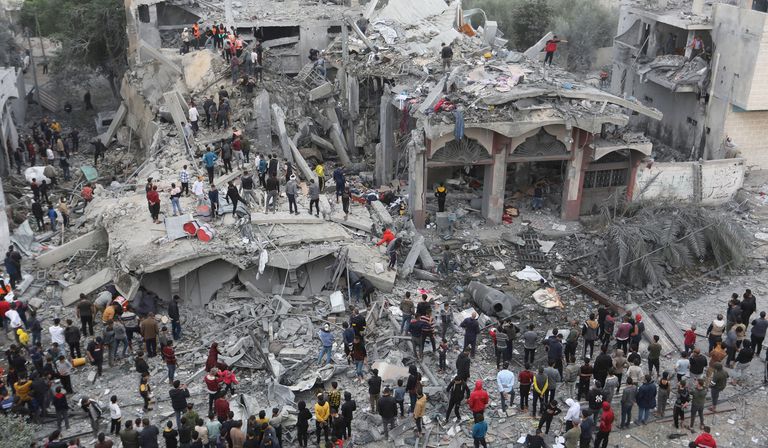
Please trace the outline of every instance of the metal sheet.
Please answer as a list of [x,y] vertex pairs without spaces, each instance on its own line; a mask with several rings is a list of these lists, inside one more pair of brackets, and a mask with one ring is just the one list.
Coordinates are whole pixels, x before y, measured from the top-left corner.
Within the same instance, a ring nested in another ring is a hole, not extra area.
[[183,215],[166,217],[164,221],[165,226],[168,238],[172,241],[183,238],[190,236],[183,229],[184,224],[194,220],[191,214],[185,214]]

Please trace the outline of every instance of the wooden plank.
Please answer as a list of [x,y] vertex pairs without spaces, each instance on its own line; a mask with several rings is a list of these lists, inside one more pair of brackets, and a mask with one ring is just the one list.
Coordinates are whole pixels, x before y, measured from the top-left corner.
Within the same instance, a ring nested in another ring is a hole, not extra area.
[[652,316],[659,324],[664,332],[674,345],[678,351],[682,351],[683,347],[680,345],[683,338],[683,330],[679,324],[675,322],[669,314],[665,311],[656,311]]
[[664,355],[679,351],[679,350],[672,340],[668,337],[665,331],[658,325],[657,321],[640,306],[633,303],[631,304],[627,304],[625,308],[632,313],[633,316],[637,314],[642,315],[642,321],[645,325],[644,339],[649,342],[653,342],[653,335],[658,335],[660,339],[659,342],[662,347],[662,354]]

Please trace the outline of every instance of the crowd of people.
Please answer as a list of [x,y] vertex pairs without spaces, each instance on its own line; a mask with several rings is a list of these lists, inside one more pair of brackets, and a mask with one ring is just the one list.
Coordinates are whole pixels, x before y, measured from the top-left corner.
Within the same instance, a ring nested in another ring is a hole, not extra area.
[[[445,388],[447,399],[444,424],[449,426],[452,415],[461,422],[464,408],[469,414],[474,445],[485,446],[490,423],[486,413],[491,401],[487,384],[472,375],[473,359],[480,353],[497,362],[496,391],[502,413],[516,409],[538,419],[536,430],[527,437],[527,447],[540,447],[551,430],[563,435],[566,447],[607,447],[613,431],[669,418],[666,408],[670,408],[673,427],[700,431],[691,446],[715,448],[711,429],[703,423],[705,410],[716,411],[720,396],[733,373],[744,383],[744,368],[760,350],[768,323],[765,312],[752,319],[757,309],[751,291],[732,299],[725,314],[714,319],[704,335],[712,348],[707,354],[694,326],[680,335],[684,349],[670,370],[661,367],[662,347],[656,334],[641,354],[639,347],[646,330],[641,315],[619,314],[603,306],[581,323],[573,321],[567,327],[540,334],[532,324],[523,329],[508,320],[484,326],[476,313],[467,316],[457,328],[462,344],[453,348],[452,310],[424,294],[415,302],[407,292],[398,304],[401,318],[396,332],[409,335],[414,359],[436,364],[439,373],[456,372]],[[46,416],[56,417],[57,429],[48,438],[48,447],[66,446],[61,432],[69,428],[69,411],[78,406],[90,421],[96,446],[103,447],[115,436],[127,447],[155,447],[161,435],[168,446],[281,447],[285,431],[281,409],[265,409],[243,421],[236,419],[229,405],[239,381],[221,357],[217,342],[210,345],[203,380],[208,402],[193,403],[187,386],[174,377],[178,363],[174,343],[182,337],[178,295],[165,303],[143,287],[137,310],[111,284],[93,300],[83,296],[74,306],[48,323],[47,339],[36,311],[12,295],[12,288],[0,281],[0,311],[4,328],[14,338],[5,354],[8,368],[0,389],[3,412],[23,415],[35,422]],[[423,434],[426,409],[442,404],[424,391],[421,368],[411,362],[407,376],[388,384],[369,363],[366,318],[357,306],[352,306],[348,321],[342,322],[339,343],[329,323],[318,330],[319,364],[345,361],[354,367],[356,382],[367,385],[369,412],[380,415],[385,440],[394,428],[411,423],[417,436]],[[131,360],[137,376],[135,389],[145,411],[151,411],[160,384],[152,384],[149,363],[160,362],[167,369],[168,397],[175,415],[158,428],[147,418],[124,420],[119,397],[112,395],[104,408],[88,387],[75,392],[73,379],[79,365],[90,363],[98,380],[104,370]],[[358,397],[335,379],[327,385],[319,379],[312,389],[313,403],[299,401],[295,440],[306,447],[313,418],[316,444],[342,444],[352,436]],[[479,352],[478,340],[488,331],[493,353]],[[454,370],[448,367],[450,355],[458,351]],[[512,370],[515,363],[524,365],[517,373]],[[7,259],[17,259],[11,247]],[[522,348],[520,360],[514,347]],[[749,329],[751,337],[742,336]]]

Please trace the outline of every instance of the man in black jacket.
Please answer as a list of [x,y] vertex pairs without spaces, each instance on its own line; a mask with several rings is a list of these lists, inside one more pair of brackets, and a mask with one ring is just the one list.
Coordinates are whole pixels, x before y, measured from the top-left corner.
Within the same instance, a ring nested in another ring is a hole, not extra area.
[[456,361],[457,377],[461,377],[465,381],[469,379],[470,373],[471,360],[469,355],[471,351],[467,348],[462,352],[458,356]]
[[341,414],[344,421],[345,427],[345,433],[344,440],[351,438],[351,425],[354,413],[356,409],[356,402],[352,398],[351,392],[345,392],[344,397],[345,401],[341,406]]
[[65,340],[69,347],[70,351],[70,357],[74,359],[82,357],[80,343],[80,329],[74,325],[72,319],[66,319],[67,326],[64,332]]
[[601,352],[596,358],[593,364],[593,375],[594,379],[602,384],[604,384],[606,378],[609,370],[613,365],[613,361],[611,357],[607,352],[607,347],[602,345]]
[[190,395],[186,385],[182,385],[179,380],[175,380],[173,384],[174,388],[169,391],[172,407],[174,411],[177,425],[176,428],[181,428],[181,417],[182,413],[186,412],[187,406],[187,399]]
[[448,408],[446,414],[446,425],[447,423],[452,409],[454,410],[457,421],[461,421],[460,412],[460,406],[463,401],[464,400],[469,398],[470,392],[465,379],[458,374],[451,383],[447,386],[446,391],[450,393]]
[[368,379],[369,393],[371,412],[373,413],[377,412],[377,405],[379,401],[379,397],[381,390],[382,378],[378,376],[378,369],[372,369],[372,376]]
[[175,342],[181,338],[181,332],[180,315],[178,305],[179,300],[180,302],[180,296],[174,295],[171,301],[168,306],[168,316],[172,321],[172,336]]
[[397,405],[394,397],[392,397],[390,387],[385,387],[383,395],[378,401],[378,410],[379,414],[382,418],[384,429],[384,434],[385,440],[389,440],[389,431],[390,427],[394,429],[396,417],[397,417]]

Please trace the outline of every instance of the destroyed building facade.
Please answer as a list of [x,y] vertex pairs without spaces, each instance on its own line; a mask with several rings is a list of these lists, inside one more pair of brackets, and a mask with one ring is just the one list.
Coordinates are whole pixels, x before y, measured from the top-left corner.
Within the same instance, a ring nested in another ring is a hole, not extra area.
[[742,157],[750,168],[764,169],[768,167],[768,152],[765,145],[767,135],[764,124],[768,117],[767,70],[765,62],[768,54],[768,16],[765,2],[751,0],[706,2],[702,0],[675,2],[666,0],[650,3],[633,2],[621,7],[617,34],[614,40],[614,56],[611,85],[612,93],[626,98],[633,97],[663,112],[665,120],[657,121],[638,116],[632,123],[688,157],[682,160],[711,160]]

